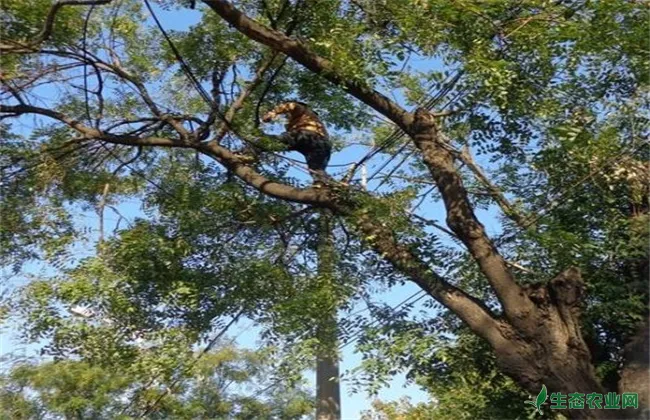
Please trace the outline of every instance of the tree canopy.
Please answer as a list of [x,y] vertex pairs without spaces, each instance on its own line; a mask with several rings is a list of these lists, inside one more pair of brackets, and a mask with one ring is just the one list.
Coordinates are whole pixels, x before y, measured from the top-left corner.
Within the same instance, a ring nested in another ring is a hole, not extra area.
[[[129,397],[144,411],[159,397],[154,415],[213,418],[299,417],[312,408],[300,378],[320,349],[325,314],[336,314],[338,346],[354,344],[365,360],[350,381],[373,392],[399,371],[432,395],[431,404],[378,403],[376,410],[391,418],[434,415],[443,418],[523,418],[533,411],[522,402],[544,385],[552,392],[639,392],[641,409],[621,413],[635,419],[647,406],[648,234],[649,8],[642,1],[450,0],[202,0],[144,0],[5,0],[0,33],[0,166],[2,173],[0,261],[12,278],[3,284],[0,314],[7,325],[20,325],[21,339],[41,346],[46,359],[39,365],[20,363],[3,377],[1,397],[23,416],[114,417]],[[334,178],[325,185],[311,185],[304,164],[267,135],[279,129],[260,124],[262,113],[288,98],[310,104],[331,131],[336,150],[328,171]],[[243,316],[260,327],[264,355],[221,348],[205,352],[205,373],[193,372],[196,351]],[[254,399],[222,392],[223,381],[256,382],[260,371],[272,371],[272,394]],[[378,300],[376,292],[396,289],[408,282],[418,287],[418,296],[397,306]],[[615,415],[608,410],[564,410],[569,418],[605,418]],[[323,221],[331,237],[327,276],[323,271]],[[223,400],[222,413],[202,411],[216,400]],[[84,317],[70,312],[83,307]]]

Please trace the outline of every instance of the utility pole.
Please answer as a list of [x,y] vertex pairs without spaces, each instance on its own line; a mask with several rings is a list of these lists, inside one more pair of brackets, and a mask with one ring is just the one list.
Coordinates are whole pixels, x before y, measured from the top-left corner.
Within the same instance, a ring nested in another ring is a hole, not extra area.
[[328,210],[323,210],[320,215],[319,225],[320,223],[318,246],[317,250],[318,258],[317,272],[320,285],[323,289],[328,289],[332,293],[325,294],[326,300],[323,304],[323,313],[322,318],[318,320],[317,330],[316,334],[319,341],[317,355],[316,380],[316,397],[317,401],[316,420],[341,420],[341,414],[339,366],[337,332],[338,334],[337,317],[338,300],[334,292],[334,284],[336,252],[334,244],[331,221],[331,215]]

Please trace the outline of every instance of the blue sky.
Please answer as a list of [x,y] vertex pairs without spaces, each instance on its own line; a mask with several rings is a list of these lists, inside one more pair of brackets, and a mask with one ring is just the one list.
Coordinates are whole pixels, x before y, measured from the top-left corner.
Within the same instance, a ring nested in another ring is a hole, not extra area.
[[[406,396],[414,402],[429,400],[428,395],[413,385],[407,385],[403,375],[398,375],[391,382],[389,387],[382,390],[378,397],[383,400],[394,400]],[[358,419],[362,410],[368,409],[373,398],[363,394],[351,394],[350,384],[344,380],[342,384],[342,413],[344,419]],[[200,16],[199,12],[186,9],[166,11],[157,9],[157,13],[165,29],[182,30],[197,22]],[[92,243],[96,238],[98,222],[96,214],[90,212],[80,212],[78,222],[94,230],[94,234],[88,238],[88,243],[78,243],[75,248],[79,257],[94,253]],[[376,296],[376,298],[392,306],[396,305],[419,290],[414,284],[409,284],[394,287],[390,290]],[[257,346],[258,335],[255,328],[250,328],[250,321],[245,320],[238,323],[229,335],[238,337],[237,341],[240,345],[253,348]],[[12,339],[12,331],[5,329],[0,337],[0,355],[5,355],[11,352],[28,355],[36,352],[36,347],[20,348]],[[369,151],[365,147],[353,146],[333,155],[330,165],[335,165],[356,161]],[[490,236],[500,233],[500,225],[494,209],[476,211],[484,224]],[[354,346],[346,346],[342,355],[341,372],[350,371],[359,365],[361,358],[355,351]],[[442,204],[429,201],[421,209],[424,216],[444,223],[444,208]],[[129,219],[143,216],[139,202],[123,203],[119,208],[121,213]],[[106,232],[112,231],[119,217],[110,210],[106,210]],[[47,274],[51,272],[46,266],[32,264],[27,267],[26,272],[36,274]],[[413,61],[415,68],[426,69],[440,64],[432,61]],[[379,159],[375,159],[368,163],[368,173],[373,173],[375,168],[379,167],[383,161]],[[26,281],[26,275],[11,280],[16,285]],[[301,156],[292,154],[291,157],[302,160]],[[425,300],[421,300],[415,310],[419,309]],[[29,129],[29,122],[25,120],[25,130]],[[334,172],[338,172],[342,168],[337,168]],[[0,370],[7,367],[0,365]]]

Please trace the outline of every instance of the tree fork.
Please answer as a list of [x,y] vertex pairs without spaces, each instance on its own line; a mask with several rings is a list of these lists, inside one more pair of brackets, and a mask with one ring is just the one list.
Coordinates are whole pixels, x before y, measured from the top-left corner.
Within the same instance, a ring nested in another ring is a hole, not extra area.
[[[597,377],[591,359],[591,354],[579,328],[580,307],[583,295],[584,285],[580,272],[576,267],[570,267],[546,283],[537,284],[526,287],[524,291],[537,308],[532,320],[537,327],[533,332],[517,330],[509,339],[509,345],[495,348],[497,363],[500,369],[533,395],[537,394],[544,384],[551,392],[572,393],[606,393]],[[566,410],[563,414],[570,418],[585,419],[617,418],[616,410],[592,409],[585,408],[581,410]]]

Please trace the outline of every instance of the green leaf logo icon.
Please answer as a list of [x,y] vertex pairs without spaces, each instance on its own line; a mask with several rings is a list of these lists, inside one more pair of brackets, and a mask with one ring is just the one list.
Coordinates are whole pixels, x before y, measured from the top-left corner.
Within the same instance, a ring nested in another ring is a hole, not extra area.
[[530,404],[534,406],[539,414],[543,414],[541,410],[541,407],[545,402],[547,398],[547,389],[545,385],[542,385],[542,388],[540,392],[537,397],[535,402],[531,401],[525,401],[525,404]]

